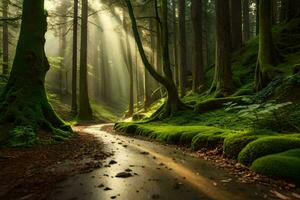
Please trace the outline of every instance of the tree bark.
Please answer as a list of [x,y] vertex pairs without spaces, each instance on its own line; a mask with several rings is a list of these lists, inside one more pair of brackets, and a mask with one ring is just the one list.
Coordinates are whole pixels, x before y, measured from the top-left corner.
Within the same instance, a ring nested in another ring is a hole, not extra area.
[[192,89],[194,93],[202,92],[205,86],[205,74],[203,64],[203,46],[202,42],[203,40],[202,36],[203,34],[202,25],[203,27],[202,18],[202,1],[200,0],[192,0],[191,9],[191,14],[193,29],[193,37],[194,41],[193,42],[194,46],[193,65],[193,80]]
[[92,111],[89,100],[88,92],[87,71],[87,51],[88,51],[87,47],[88,37],[87,39],[88,31],[88,0],[82,0],[82,7],[81,28],[81,38],[80,59],[80,77],[79,106],[79,110],[78,117],[81,119],[87,119],[87,120],[92,118]]
[[75,115],[77,115],[78,106],[77,105],[77,61],[78,53],[77,55],[78,39],[78,0],[74,0],[74,5],[73,24],[73,40],[72,59],[72,93],[71,108],[71,112]]
[[123,11],[123,27],[124,31],[125,41],[126,51],[125,49],[126,62],[129,78],[129,107],[128,111],[126,115],[129,117],[133,115],[134,113],[134,81],[133,66],[131,50],[130,46],[129,37],[129,33],[127,21],[127,16],[125,15],[125,11]]
[[23,10],[21,28],[15,56],[12,68],[8,82],[0,98],[0,125],[8,128],[1,130],[0,138],[8,139],[11,135],[10,130],[17,126],[25,126],[30,127],[34,130],[42,129],[56,133],[58,129],[71,131],[70,127],[65,125],[63,121],[58,117],[49,103],[47,97],[45,89],[45,76],[50,67],[44,50],[45,38],[45,34],[47,30],[47,16],[44,10],[44,0],[23,0]]
[[187,87],[187,69],[186,50],[186,24],[185,20],[186,15],[185,10],[185,0],[178,0],[179,4],[178,9],[179,15],[178,20],[179,18],[179,55],[180,65],[179,63],[180,71],[180,88],[179,86],[180,91],[180,95],[183,96],[185,95]]
[[[3,49],[3,57],[2,70],[2,74],[4,75],[8,75],[9,71],[8,67],[9,65],[9,33],[8,24],[7,20],[4,20],[3,23],[2,41]],[[7,19],[8,18],[9,4],[10,1],[8,0],[4,0],[2,4],[3,8],[3,19]]]
[[261,90],[263,88],[268,85],[273,78],[275,70],[273,66],[276,64],[276,53],[273,42],[271,29],[272,27],[272,15],[271,11],[272,1],[270,0],[260,0],[259,5],[260,8],[259,11],[260,18],[259,23],[259,49],[258,58],[255,76],[255,87],[257,91]]
[[214,93],[218,97],[223,97],[228,96],[232,93],[233,87],[232,77],[231,64],[230,48],[231,44],[230,29],[229,4],[229,1],[219,0],[215,0],[216,6],[216,30],[217,34],[216,37],[216,41],[217,39],[216,52],[215,73],[213,82],[209,93]]
[[172,0],[172,10],[173,28],[173,48],[174,66],[174,80],[177,87],[179,86],[179,73],[178,56],[178,33],[177,35],[178,29],[177,21],[176,10],[176,1],[174,0]]
[[238,50],[242,47],[242,9],[241,0],[230,0],[230,5],[231,17],[230,15],[231,23],[231,34],[232,40],[231,38],[232,44],[232,48],[233,52],[237,51]]
[[251,36],[250,29],[250,10],[249,5],[250,7],[249,0],[243,0],[243,41],[244,43],[248,41],[249,40]]

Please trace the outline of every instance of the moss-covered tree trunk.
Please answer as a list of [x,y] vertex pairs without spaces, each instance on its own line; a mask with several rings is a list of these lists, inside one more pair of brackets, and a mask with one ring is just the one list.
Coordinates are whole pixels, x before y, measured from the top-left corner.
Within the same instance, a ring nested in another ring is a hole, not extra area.
[[[2,70],[2,74],[4,75],[8,75],[8,71],[9,71],[8,67],[9,57],[9,33],[8,24],[7,20],[4,20],[3,22],[2,39],[2,45],[3,49],[2,50],[3,55]],[[3,19],[7,19],[8,18],[9,2],[9,0],[4,0],[2,4],[2,15]]]
[[193,63],[193,78],[192,89],[194,93],[202,92],[205,87],[205,75],[203,63],[203,45],[202,41],[203,41],[202,35],[203,31],[202,27],[203,23],[202,22],[202,2],[198,0],[192,0],[191,9],[191,13],[193,32],[193,42],[194,46]]
[[232,73],[231,68],[231,55],[230,57],[231,49],[230,23],[229,10],[229,1],[220,0],[216,0],[216,31],[217,33],[216,38],[217,42],[216,47],[216,53],[215,72],[214,79],[212,85],[210,89],[210,93],[215,95],[217,97],[223,97],[227,96],[231,94],[233,89]]
[[0,134],[2,139],[8,139],[10,136],[10,130],[17,126],[29,126],[35,130],[42,129],[49,131],[54,131],[58,129],[65,130],[70,130],[70,127],[66,126],[62,120],[57,116],[48,101],[45,89],[45,76],[50,67],[44,50],[45,38],[44,36],[47,30],[47,16],[44,10],[44,0],[23,0],[23,6],[22,23],[15,56],[11,73],[7,84],[0,98],[0,123],[2,127]]
[[78,110],[77,101],[77,61],[78,53],[77,55],[78,39],[78,0],[74,0],[74,4],[73,23],[73,40],[72,59],[72,95],[71,106],[71,110],[74,115],[77,115],[77,108]]
[[88,33],[88,0],[82,0],[82,7],[81,28],[81,39],[80,60],[80,72],[79,103],[79,110],[78,117],[85,120],[87,119],[91,119],[92,117],[92,110],[90,105],[88,93],[87,70],[87,54],[88,48],[87,50],[88,37],[87,39]]
[[259,49],[258,58],[255,76],[255,87],[258,92],[260,90],[269,84],[275,76],[276,70],[274,67],[278,58],[276,56],[276,51],[273,43],[272,34],[271,27],[272,29],[272,13],[271,15],[272,1],[270,0],[260,0],[259,3]]
[[179,98],[178,92],[172,77],[172,71],[170,65],[169,53],[168,38],[168,20],[167,22],[168,14],[168,0],[161,0],[162,16],[161,26],[162,34],[162,48],[163,66],[164,76],[157,72],[154,68],[150,63],[145,53],[141,39],[139,33],[138,28],[135,17],[131,2],[130,0],[125,0],[129,13],[131,19],[133,32],[142,61],[145,67],[148,71],[152,77],[164,86],[167,92],[167,100],[163,107],[157,112],[154,114],[153,118],[163,118],[168,117],[172,115],[176,112],[183,109],[187,108],[181,101]]

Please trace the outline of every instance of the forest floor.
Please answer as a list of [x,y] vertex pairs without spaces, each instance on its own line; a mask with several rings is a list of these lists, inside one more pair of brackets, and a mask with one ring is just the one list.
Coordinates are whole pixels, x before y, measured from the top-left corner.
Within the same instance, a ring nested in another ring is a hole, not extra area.
[[40,145],[29,148],[20,148],[0,147],[0,199],[10,200],[17,199],[28,200],[26,199],[35,200],[47,199],[50,193],[57,183],[69,176],[81,173],[89,172],[102,166],[102,160],[110,156],[110,154],[103,152],[103,144],[100,140],[96,140],[94,136],[84,133],[77,129],[75,136],[71,139],[56,144]]

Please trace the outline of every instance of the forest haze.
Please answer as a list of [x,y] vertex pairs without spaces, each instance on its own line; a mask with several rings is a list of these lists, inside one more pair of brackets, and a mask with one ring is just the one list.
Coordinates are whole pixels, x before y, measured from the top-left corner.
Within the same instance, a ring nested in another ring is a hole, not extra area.
[[[300,90],[300,0],[64,0],[1,0],[0,5],[0,162],[1,174],[0,199],[165,199],[300,199]],[[165,182],[176,181],[171,188]],[[97,181],[100,173],[102,183]]]

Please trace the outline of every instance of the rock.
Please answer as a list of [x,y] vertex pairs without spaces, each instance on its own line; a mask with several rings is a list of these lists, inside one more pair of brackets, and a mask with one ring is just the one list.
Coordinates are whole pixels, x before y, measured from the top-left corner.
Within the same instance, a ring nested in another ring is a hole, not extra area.
[[104,190],[105,191],[113,190],[111,188],[107,187],[105,187]]
[[144,152],[140,152],[140,154],[145,155],[149,155],[149,152],[143,151]]
[[122,172],[118,173],[115,177],[120,178],[127,178],[132,177],[132,174],[127,172]]
[[96,187],[100,188],[104,187],[104,184],[100,184]]
[[109,163],[109,165],[117,164],[118,163],[114,160],[111,160]]
[[129,169],[125,169],[125,172],[132,172],[132,170],[128,168]]
[[114,199],[118,198],[116,197],[118,196],[112,196],[109,198]]
[[150,197],[153,199],[159,199],[160,197],[160,195],[158,194],[154,194]]

